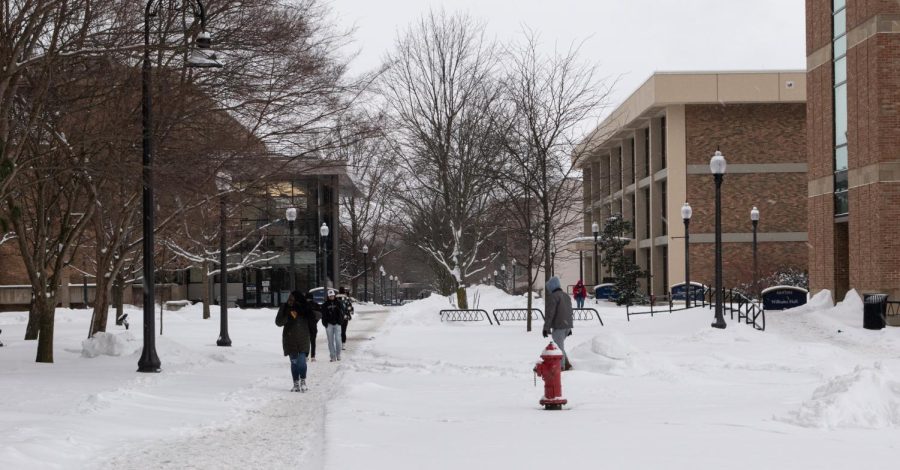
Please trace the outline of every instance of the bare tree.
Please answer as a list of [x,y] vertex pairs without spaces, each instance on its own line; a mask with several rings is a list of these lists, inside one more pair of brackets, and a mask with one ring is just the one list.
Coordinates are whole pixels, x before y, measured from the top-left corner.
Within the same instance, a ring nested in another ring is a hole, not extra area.
[[538,36],[532,31],[526,31],[522,43],[510,47],[507,56],[507,71],[504,81],[504,97],[511,112],[508,129],[504,132],[506,148],[513,162],[505,176],[524,188],[536,204],[539,215],[538,221],[546,280],[550,278],[554,238],[568,226],[578,223],[578,214],[570,209],[580,197],[579,187],[567,183],[573,176],[575,164],[595,150],[588,145],[580,145],[585,127],[595,121],[606,104],[609,88],[598,74],[597,65],[579,62],[579,47],[547,57],[540,54]]
[[484,258],[492,255],[483,253],[483,243],[494,228],[485,218],[495,194],[491,169],[502,149],[496,134],[499,127],[497,107],[500,103],[500,88],[494,77],[497,58],[495,45],[484,38],[484,26],[461,14],[452,15],[432,11],[419,20],[397,40],[396,49],[389,57],[390,67],[385,74],[382,87],[390,110],[389,116],[394,129],[393,144],[402,174],[397,183],[398,197],[405,215],[402,220],[416,245],[430,256],[441,271],[452,277],[459,307],[467,308],[465,285],[468,278],[483,269]]

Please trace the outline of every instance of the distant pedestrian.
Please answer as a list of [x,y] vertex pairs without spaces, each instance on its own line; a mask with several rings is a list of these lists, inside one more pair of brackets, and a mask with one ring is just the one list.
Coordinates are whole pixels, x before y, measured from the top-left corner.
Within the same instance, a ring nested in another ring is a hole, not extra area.
[[351,320],[354,310],[350,297],[345,287],[341,287],[339,291],[338,298],[341,302],[344,308],[344,316],[341,325],[341,338],[342,350],[344,349],[347,341],[346,333],[349,321]]
[[573,289],[573,295],[576,301],[577,308],[581,309],[584,308],[584,303],[587,296],[587,291],[582,280],[580,278]]
[[341,327],[345,314],[344,308],[342,302],[337,299],[335,291],[332,289],[327,290],[327,297],[322,307],[322,324],[325,326],[329,350],[332,362],[341,360],[341,336],[340,338]]
[[567,355],[564,345],[566,337],[571,334],[573,323],[573,313],[570,297],[562,290],[560,281],[558,277],[554,276],[546,283],[545,310],[545,319],[543,329],[543,336],[552,335],[552,339],[563,353],[564,357],[564,365],[563,370],[568,370],[572,368],[572,364]]
[[293,387],[290,391],[299,392],[304,392],[308,389],[306,385],[307,367],[306,359],[309,353],[311,343],[310,339],[314,337],[317,328],[315,315],[306,300],[305,296],[299,291],[294,291],[289,296],[287,302],[280,307],[275,320],[276,325],[283,328],[282,335],[282,342],[284,355],[290,358]]

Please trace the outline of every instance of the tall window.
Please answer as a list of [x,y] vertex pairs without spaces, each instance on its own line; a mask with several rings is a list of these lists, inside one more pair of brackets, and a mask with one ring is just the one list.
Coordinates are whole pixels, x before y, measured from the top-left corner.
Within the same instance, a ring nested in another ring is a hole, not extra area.
[[667,226],[667,182],[663,181],[660,186],[661,192],[661,219],[662,235],[668,235]]
[[847,54],[846,0],[833,0],[833,87],[834,109],[834,199],[835,207],[834,212],[836,216],[847,214],[849,209],[848,194],[848,177],[847,106]]
[[660,121],[660,125],[661,133],[660,138],[661,146],[660,150],[661,154],[661,168],[664,169],[666,168],[666,134],[666,117],[662,117]]
[[649,127],[644,129],[644,171],[642,176],[645,177],[650,175],[650,131]]

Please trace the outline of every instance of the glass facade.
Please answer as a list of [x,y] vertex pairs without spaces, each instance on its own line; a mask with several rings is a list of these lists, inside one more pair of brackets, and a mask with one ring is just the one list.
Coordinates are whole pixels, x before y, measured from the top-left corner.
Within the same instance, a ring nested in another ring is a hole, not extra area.
[[[289,292],[294,288],[306,291],[323,283],[323,257],[328,261],[328,278],[333,280],[332,263],[333,257],[331,241],[337,232],[334,213],[335,189],[328,180],[314,177],[305,177],[281,181],[272,181],[254,184],[252,192],[256,195],[243,204],[240,213],[241,233],[247,233],[255,229],[261,229],[262,237],[250,237],[239,247],[242,258],[255,253],[263,253],[269,260],[257,266],[245,269],[240,275],[243,286],[243,304],[247,306],[277,305],[285,301]],[[285,212],[290,206],[298,209],[292,236]],[[293,239],[295,286],[290,286],[290,251],[291,241]],[[330,229],[329,237],[323,241],[318,230],[324,221]]]
[[834,216],[842,216],[847,214],[849,210],[847,174],[848,170],[847,111],[847,67],[846,4],[845,0],[833,0],[833,67],[834,131]]

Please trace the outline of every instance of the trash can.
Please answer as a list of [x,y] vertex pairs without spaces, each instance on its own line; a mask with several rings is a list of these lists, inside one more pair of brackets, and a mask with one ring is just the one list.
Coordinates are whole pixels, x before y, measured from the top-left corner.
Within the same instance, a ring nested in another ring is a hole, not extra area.
[[863,328],[876,330],[885,328],[886,322],[885,318],[886,314],[887,300],[888,294],[864,294],[864,309]]

